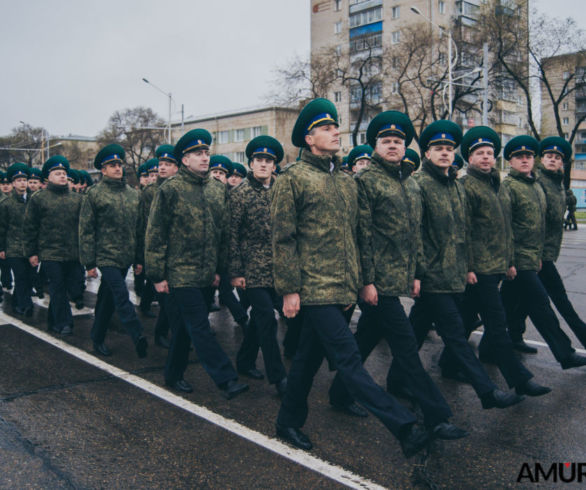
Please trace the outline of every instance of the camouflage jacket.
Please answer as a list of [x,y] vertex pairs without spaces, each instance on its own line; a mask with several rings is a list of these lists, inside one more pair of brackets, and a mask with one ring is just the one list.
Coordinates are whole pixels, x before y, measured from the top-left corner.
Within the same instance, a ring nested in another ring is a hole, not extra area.
[[24,257],[30,257],[37,254],[41,261],[46,260],[63,262],[79,260],[78,237],[79,217],[82,199],[81,195],[70,191],[67,185],[61,186],[49,183],[46,189],[41,189],[33,195],[27,205],[24,227],[25,236],[24,245]]
[[508,193],[501,191],[500,172],[493,168],[489,174],[468,166],[467,173],[462,180],[466,194],[467,202],[467,213],[469,228],[469,238],[468,242],[469,256],[468,271],[483,274],[505,274],[513,260],[512,254],[513,250],[512,236],[509,198]]
[[140,192],[139,203],[138,218],[139,222],[138,226],[139,230],[138,237],[138,256],[141,258],[139,263],[144,264],[144,245],[149,214],[153,200],[160,185],[164,180],[159,178],[156,183],[149,184]]
[[563,235],[563,224],[566,205],[566,194],[563,185],[563,172],[555,172],[542,168],[539,173],[537,181],[541,186],[545,194],[547,207],[545,221],[545,240],[542,260],[547,261],[556,261],[560,253]]
[[224,270],[227,248],[227,230],[229,221],[228,192],[223,184],[208,176],[202,177],[182,166],[175,176],[166,180],[159,188],[151,208],[146,232],[145,259],[146,274],[155,283],[167,280],[170,287],[196,287],[200,288],[210,286],[214,279],[214,275]]
[[454,168],[450,168],[448,175],[444,174],[442,169],[433,165],[429,160],[424,160],[421,172],[415,174],[415,178],[421,190],[423,211],[422,224],[422,231],[423,251],[425,263],[425,273],[422,278],[422,291],[436,293],[457,293],[465,290],[468,267],[468,254],[466,240],[466,195],[461,182],[456,179],[457,173]]
[[286,168],[273,187],[271,205],[273,264],[273,275],[277,294],[299,293],[302,305],[350,304],[356,302],[358,289],[361,285],[357,240],[357,187],[352,178],[339,170],[340,162],[327,156],[317,156],[304,149],[299,160]]
[[512,218],[512,226],[514,249],[514,255],[513,264],[518,271],[538,271],[542,257],[545,238],[545,224],[546,202],[544,193],[540,185],[536,185],[536,180],[534,176],[525,176],[512,168],[508,175],[503,182],[503,186],[510,196],[510,211]]
[[139,263],[137,242],[138,230],[138,192],[127,185],[124,180],[111,179],[104,176],[99,184],[93,186],[83,198],[80,214],[79,234],[80,261],[88,269],[107,266],[126,268],[133,264]]
[[230,217],[229,263],[228,270],[231,277],[245,277],[247,287],[261,287],[272,288],[274,284],[272,274],[271,224],[270,207],[270,190],[250,174],[241,183],[230,192]]
[[362,270],[363,284],[374,283],[379,294],[390,296],[410,295],[413,280],[424,275],[422,255],[421,227],[422,207],[419,186],[412,178],[403,176],[400,164],[393,164],[385,161],[375,152],[372,156],[372,164],[357,175],[359,212],[358,231],[358,240]]
[[24,257],[23,253],[24,233],[24,222],[26,207],[27,203],[24,196],[19,196],[14,189],[0,203],[0,251],[6,251],[6,258],[20,258]]

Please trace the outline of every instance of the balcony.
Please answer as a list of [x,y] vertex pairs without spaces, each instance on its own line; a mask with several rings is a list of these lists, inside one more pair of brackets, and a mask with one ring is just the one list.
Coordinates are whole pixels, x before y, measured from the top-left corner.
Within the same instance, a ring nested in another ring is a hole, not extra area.
[[368,0],[353,4],[355,5],[350,5],[349,9],[349,13],[351,14],[355,13],[371,8],[384,5],[383,4],[383,0]]

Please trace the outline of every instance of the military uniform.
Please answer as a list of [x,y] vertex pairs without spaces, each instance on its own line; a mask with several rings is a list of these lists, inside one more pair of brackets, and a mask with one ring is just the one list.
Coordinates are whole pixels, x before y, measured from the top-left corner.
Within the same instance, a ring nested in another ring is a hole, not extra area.
[[[147,342],[143,334],[143,329],[131,302],[125,280],[128,269],[132,264],[139,264],[138,245],[138,192],[127,185],[124,179],[115,179],[104,175],[99,184],[91,188],[84,197],[80,213],[79,237],[80,259],[88,271],[98,267],[102,275],[95,308],[95,318],[91,333],[95,349],[103,355],[110,355],[109,349],[104,344],[109,322],[115,309],[118,314],[121,323],[132,339],[139,357],[146,357]],[[95,159],[94,166],[99,169],[109,163],[123,164],[125,151],[118,145],[108,145],[100,150]]]
[[[0,266],[1,284],[2,288],[11,289],[13,285],[12,276],[12,272],[8,263],[5,259],[0,259]],[[10,183],[5,171],[0,171],[0,185],[4,186]],[[0,195],[0,202],[9,197],[12,192],[2,192]],[[0,294],[0,299],[2,296]]]

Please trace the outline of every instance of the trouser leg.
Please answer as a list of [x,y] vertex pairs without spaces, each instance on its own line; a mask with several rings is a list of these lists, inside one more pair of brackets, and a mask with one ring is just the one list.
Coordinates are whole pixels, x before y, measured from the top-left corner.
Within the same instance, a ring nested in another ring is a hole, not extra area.
[[161,293],[157,293],[156,297],[159,304],[159,313],[155,327],[155,332],[154,330],[155,337],[167,337],[169,332],[170,327],[169,320],[169,315],[167,311],[167,299],[169,295]]
[[26,259],[22,258],[10,258],[7,259],[14,274],[14,293],[15,303],[18,308],[22,310],[32,309],[33,305],[31,297],[31,290],[30,265]]
[[50,315],[50,325],[56,330],[60,331],[66,326],[71,326],[73,322],[71,311],[66,292],[67,263],[52,261],[44,261],[43,264],[44,269],[49,279],[49,285],[50,303],[49,307]]
[[521,311],[521,306],[520,299],[515,286],[514,281],[506,280],[502,282],[501,291],[501,298],[505,312],[507,322],[507,326],[510,338],[514,342],[519,342],[523,341],[523,334],[525,333],[526,327],[525,322],[526,312]]
[[248,314],[234,294],[233,289],[230,283],[230,276],[227,274],[222,274],[220,279],[219,292],[219,296],[220,302],[228,308],[232,316],[237,323],[241,325],[248,320]]
[[167,321],[171,328],[172,334],[166,362],[164,375],[166,383],[172,384],[179,380],[183,379],[184,373],[187,367],[188,363],[190,343],[190,338],[185,324],[182,320],[178,308],[170,294],[161,294],[160,302],[164,303],[164,310],[167,315]]
[[152,282],[147,278],[144,283],[141,296],[140,304],[140,308],[143,312],[151,310],[151,306],[156,294],[156,291]]

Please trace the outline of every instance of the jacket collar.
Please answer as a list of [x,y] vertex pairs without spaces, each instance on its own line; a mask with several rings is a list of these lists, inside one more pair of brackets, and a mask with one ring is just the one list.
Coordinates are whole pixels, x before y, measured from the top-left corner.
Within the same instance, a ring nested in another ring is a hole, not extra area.
[[448,174],[446,175],[442,169],[434,164],[425,157],[423,160],[422,170],[436,180],[446,185],[451,182],[455,181],[457,176],[457,170],[452,167],[448,168]]
[[469,165],[467,169],[467,174],[477,179],[489,183],[497,192],[499,188],[501,180],[500,177],[500,172],[495,168],[491,168],[490,172],[486,173],[479,170]]
[[69,190],[69,186],[68,184],[60,185],[55,184],[51,182],[48,182],[47,187],[47,189],[55,193],[60,194],[64,194],[70,192]]
[[103,175],[102,182],[109,187],[114,190],[120,190],[125,188],[126,184],[126,183],[124,178],[120,179],[113,179],[109,177]]
[[559,171],[552,171],[547,169],[541,166],[540,171],[540,172],[543,176],[548,178],[558,184],[562,184],[564,174],[561,170]]
[[300,159],[308,163],[314,167],[320,170],[325,172],[330,173],[330,167],[331,163],[334,163],[334,171],[339,171],[340,162],[337,156],[332,156],[326,155],[322,156],[313,154],[309,149],[303,148],[301,152]]
[[[249,184],[253,189],[257,190],[261,190],[266,189],[264,185],[258,180],[253,176],[252,171],[247,174],[246,180],[247,179]],[[269,184],[269,188],[273,186],[274,181],[274,177],[273,178],[272,176]]]
[[518,171],[518,170],[511,168],[509,172],[509,176],[519,181],[521,181],[530,184],[534,184],[536,180],[534,172],[527,176]]
[[389,162],[384,159],[377,152],[373,152],[371,156],[372,163],[382,168],[387,173],[392,177],[399,180],[402,180],[401,163],[395,163]]
[[190,170],[184,165],[182,165],[178,172],[184,179],[191,183],[198,185],[203,185],[209,181],[209,173],[206,173],[204,177]]

